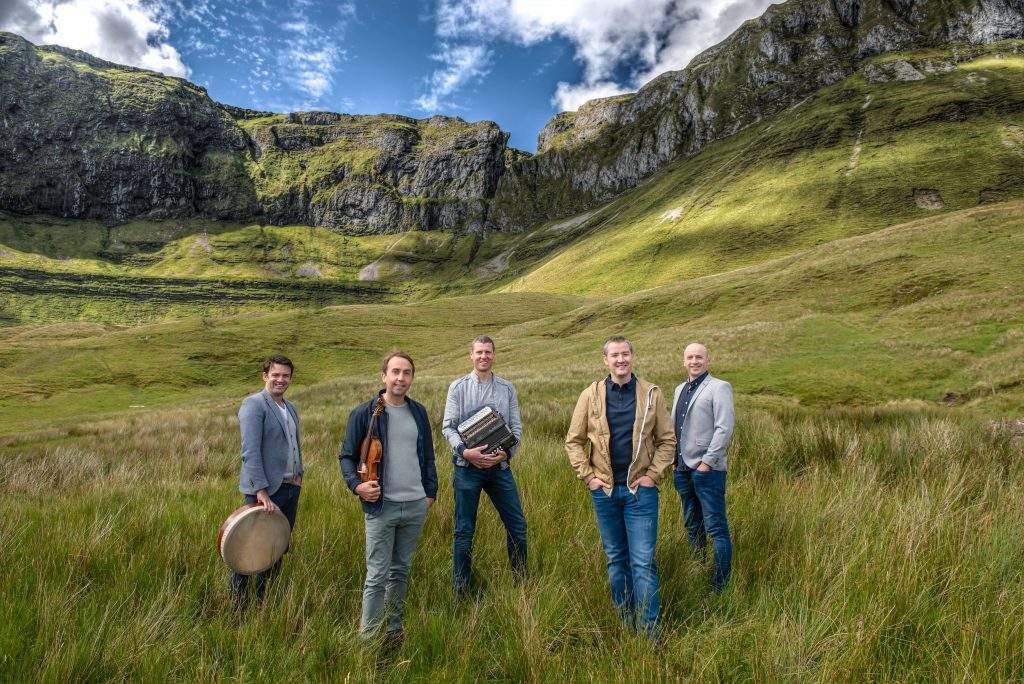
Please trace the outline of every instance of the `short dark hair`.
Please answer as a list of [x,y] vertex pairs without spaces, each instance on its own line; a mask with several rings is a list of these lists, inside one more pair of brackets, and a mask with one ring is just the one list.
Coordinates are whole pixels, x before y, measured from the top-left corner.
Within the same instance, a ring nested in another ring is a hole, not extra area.
[[386,374],[389,363],[393,358],[403,358],[409,362],[412,368],[413,375],[415,375],[415,364],[411,356],[405,352],[397,349],[393,349],[384,356],[381,366],[381,372]]
[[291,373],[294,374],[294,365],[290,359],[282,355],[278,354],[279,355],[273,355],[265,358],[262,364],[263,373],[268,373],[273,365],[280,365],[289,367]]
[[634,353],[633,345],[629,339],[623,336],[619,335],[610,337],[604,342],[602,349],[603,355],[607,356],[609,345],[615,343],[624,343],[628,345],[631,354]]
[[471,343],[470,351],[472,351],[476,343],[486,344],[490,344],[493,352],[495,349],[495,345],[493,339],[486,335],[478,335]]

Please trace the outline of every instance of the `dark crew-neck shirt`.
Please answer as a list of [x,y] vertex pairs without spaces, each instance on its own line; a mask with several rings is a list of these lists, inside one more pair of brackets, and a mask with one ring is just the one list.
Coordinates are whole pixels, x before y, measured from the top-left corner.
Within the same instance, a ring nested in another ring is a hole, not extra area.
[[633,442],[633,429],[636,411],[636,375],[631,375],[629,382],[622,386],[615,384],[610,374],[606,379],[606,412],[610,433],[610,452],[614,484],[627,484],[628,470],[632,460]]

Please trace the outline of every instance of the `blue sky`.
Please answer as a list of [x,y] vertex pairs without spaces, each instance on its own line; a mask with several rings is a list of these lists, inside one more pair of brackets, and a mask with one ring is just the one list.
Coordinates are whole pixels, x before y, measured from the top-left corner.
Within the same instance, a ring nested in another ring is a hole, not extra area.
[[471,120],[492,119],[511,134],[511,145],[533,152],[538,131],[558,111],[574,109],[589,98],[633,91],[664,70],[682,68],[695,54],[725,37],[744,20],[760,15],[768,0],[303,0],[287,2],[224,0],[0,0],[0,29],[14,31],[38,43],[54,43],[82,49],[112,61],[136,65],[187,78],[206,87],[215,100],[239,106],[275,111],[319,109],[352,113],[398,113],[419,118],[439,113]]

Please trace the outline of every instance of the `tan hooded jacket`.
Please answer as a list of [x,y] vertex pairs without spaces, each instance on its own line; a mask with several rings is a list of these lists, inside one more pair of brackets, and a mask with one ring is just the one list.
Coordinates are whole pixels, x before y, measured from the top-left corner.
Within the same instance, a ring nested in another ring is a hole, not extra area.
[[[631,492],[636,492],[634,481],[647,474],[658,486],[675,461],[676,437],[663,395],[659,387],[637,378],[636,389],[636,413],[633,430],[633,457],[628,471],[627,482]],[[610,431],[606,414],[606,383],[603,379],[593,383],[582,392],[575,407],[566,438],[565,447],[570,463],[584,484],[596,476],[610,485],[613,481],[610,450]],[[605,488],[606,494],[611,494],[611,486]]]

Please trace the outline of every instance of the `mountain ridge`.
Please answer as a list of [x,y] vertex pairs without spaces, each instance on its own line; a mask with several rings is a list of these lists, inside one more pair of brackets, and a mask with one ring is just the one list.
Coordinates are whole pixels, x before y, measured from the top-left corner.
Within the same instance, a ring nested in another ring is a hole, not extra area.
[[791,0],[770,6],[761,17],[747,21],[729,37],[695,57],[685,69],[663,73],[635,93],[590,101],[576,111],[557,114],[540,133],[538,154],[511,167],[500,183],[493,222],[503,230],[517,230],[538,221],[570,215],[632,188],[671,161],[699,153],[702,149],[794,104],[853,74],[863,60],[882,53],[963,42],[964,48],[1024,36],[1024,4],[1017,0],[991,0],[923,2],[912,0]]
[[539,134],[538,154],[529,157],[507,146],[508,134],[492,121],[470,123],[449,116],[414,119],[397,115],[354,115],[323,112],[267,113],[215,103],[204,89],[185,80],[112,64],[76,50],[34,45],[12,34],[0,34],[0,122],[10,134],[0,147],[0,210],[122,222],[134,218],[198,216],[234,220],[264,219],[276,225],[300,223],[356,234],[443,230],[461,233],[518,232],[542,222],[583,212],[633,187],[673,160],[688,157],[854,73],[863,60],[878,53],[958,42],[969,57],[973,45],[1024,35],[1023,0],[791,0],[774,6],[695,58],[684,70],[665,72],[633,94],[591,101],[575,112],[558,113]]

